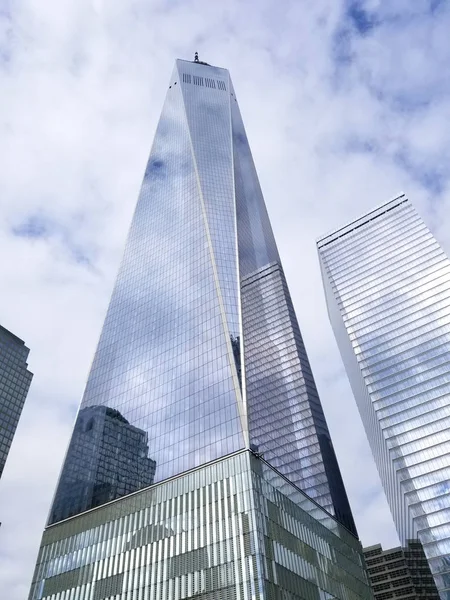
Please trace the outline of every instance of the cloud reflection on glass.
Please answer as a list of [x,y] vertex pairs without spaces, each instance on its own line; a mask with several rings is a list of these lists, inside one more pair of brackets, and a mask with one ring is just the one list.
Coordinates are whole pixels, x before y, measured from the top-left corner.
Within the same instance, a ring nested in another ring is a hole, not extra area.
[[[354,532],[354,523],[283,272],[235,94],[228,70],[177,60],[153,144],[122,261],[51,512],[51,523],[245,448],[252,448]],[[136,459],[139,467],[130,465],[129,480],[118,485],[108,473],[110,465],[102,453],[103,436],[83,431],[89,410],[98,416],[98,430],[111,410],[118,436],[118,422],[129,424],[138,437]],[[76,468],[92,456],[90,469]]]
[[407,198],[401,196],[351,224],[321,239],[318,244],[329,314],[386,493],[400,538],[403,542],[418,535],[423,545],[438,587],[444,599],[450,580],[450,564],[444,560],[450,554],[450,353],[450,262]]

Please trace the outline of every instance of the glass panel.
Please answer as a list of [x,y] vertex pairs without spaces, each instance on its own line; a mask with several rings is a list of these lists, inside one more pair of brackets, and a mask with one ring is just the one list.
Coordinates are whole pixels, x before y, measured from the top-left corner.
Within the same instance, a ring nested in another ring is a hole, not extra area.
[[[402,197],[389,203],[369,218],[364,217],[342,231],[318,243],[320,260],[330,317],[402,543],[420,533],[426,555],[430,558],[448,553],[450,541],[449,499],[450,445],[448,438],[448,427],[450,416],[450,355],[448,348],[450,337],[450,289],[449,284],[450,262],[406,198]],[[442,577],[435,582],[442,585]]]
[[[227,156],[212,147],[230,147],[230,134],[225,125],[229,102],[217,99],[228,96],[215,88],[201,98],[182,92],[184,67],[178,63],[172,78],[150,156],[122,262],[82,402],[50,516],[51,523],[114,499],[242,448],[244,441],[238,405],[240,393],[231,337],[238,334],[236,258],[230,149]],[[201,122],[210,126],[213,116],[217,125],[210,133],[207,148],[201,142]],[[216,195],[222,199],[218,212],[205,213],[205,207],[211,205]],[[194,122],[185,115],[197,113],[203,115]]]

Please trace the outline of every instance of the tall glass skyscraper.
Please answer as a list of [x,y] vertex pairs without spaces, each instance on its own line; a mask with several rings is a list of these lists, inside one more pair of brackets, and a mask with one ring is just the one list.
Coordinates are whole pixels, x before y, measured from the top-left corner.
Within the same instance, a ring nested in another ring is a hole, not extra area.
[[318,248],[329,315],[401,541],[404,545],[408,539],[418,537],[422,543],[442,598],[450,599],[450,261],[406,197],[401,196],[319,240]]
[[1,477],[12,442],[29,389],[33,375],[28,369],[27,361],[29,350],[23,341],[4,327],[0,326],[0,477]]
[[[42,543],[30,598],[67,600],[75,588],[78,599],[131,598],[131,590],[138,590],[132,600],[176,598],[272,598],[268,590],[282,584],[291,597],[358,598],[368,593],[352,516],[279,258],[231,80],[228,71],[196,61],[177,61],[171,78],[123,258]],[[310,587],[303,597],[302,584]]]

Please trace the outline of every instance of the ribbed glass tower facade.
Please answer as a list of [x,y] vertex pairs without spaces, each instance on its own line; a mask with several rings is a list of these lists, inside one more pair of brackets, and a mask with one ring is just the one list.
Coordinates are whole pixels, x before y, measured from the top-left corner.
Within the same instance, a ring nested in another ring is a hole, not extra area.
[[[134,598],[269,598],[265,583],[277,586],[278,576],[260,563],[265,552],[276,553],[274,532],[264,550],[263,534],[271,509],[257,490],[264,488],[268,503],[274,489],[277,520],[284,502],[295,496],[301,516],[330,540],[339,543],[345,562],[323,549],[330,563],[311,553],[309,566],[296,568],[282,553],[271,559],[291,572],[283,584],[293,598],[302,597],[296,576],[313,582],[314,594],[336,594],[308,570],[313,567],[340,579],[346,560],[352,577],[348,594],[341,589],[337,597],[360,597],[368,592],[352,516],[279,258],[229,72],[203,63],[178,60],[170,81],[123,258],[55,496],[38,561],[31,598],[67,600],[72,590],[89,583],[92,592],[78,592],[80,599],[129,598],[134,585],[140,590]],[[291,541],[279,542],[300,556],[300,526],[279,523]],[[131,579],[129,562],[144,545],[152,555],[141,555],[139,582]],[[110,539],[127,533],[127,542],[114,551]],[[86,550],[94,538],[108,550]],[[81,532],[90,525],[101,537],[87,537]],[[239,571],[227,571],[231,559],[239,561]],[[144,568],[147,560],[159,562],[158,570]],[[91,565],[109,557],[100,572]],[[106,577],[115,577],[114,583],[96,583]],[[254,521],[240,522],[242,511]],[[242,494],[242,504],[236,505],[236,494]]]
[[400,538],[403,543],[418,536],[423,546],[442,598],[450,599],[450,261],[407,198],[401,196],[319,240],[318,248],[329,315]]

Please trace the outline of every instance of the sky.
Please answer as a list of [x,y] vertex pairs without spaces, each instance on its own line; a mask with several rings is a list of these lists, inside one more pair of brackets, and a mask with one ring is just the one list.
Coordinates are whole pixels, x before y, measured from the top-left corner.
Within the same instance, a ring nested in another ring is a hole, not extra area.
[[175,58],[192,59],[197,50],[201,59],[230,70],[286,274],[362,543],[395,546],[398,540],[326,313],[315,242],[318,237],[405,191],[445,249],[450,251],[450,152],[449,3],[441,0],[283,0],[238,1],[88,0],[3,0],[0,4],[0,257],[0,323],[22,338],[30,348],[29,367],[35,375],[0,485],[0,588],[2,599],[23,600],[27,596],[42,531],[103,321]]

